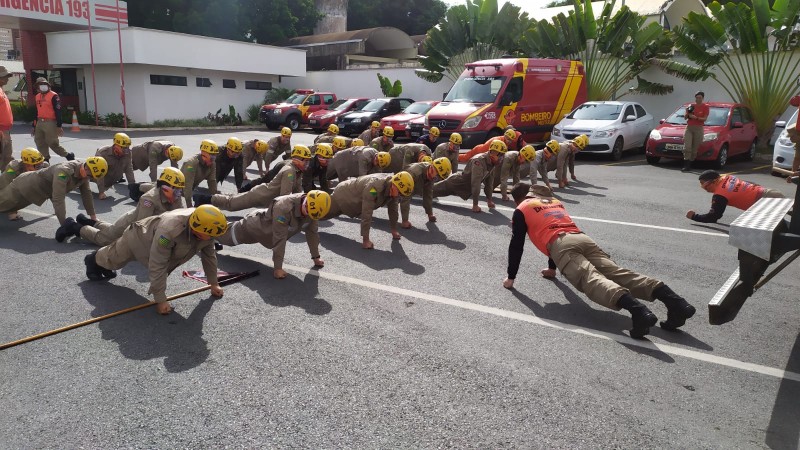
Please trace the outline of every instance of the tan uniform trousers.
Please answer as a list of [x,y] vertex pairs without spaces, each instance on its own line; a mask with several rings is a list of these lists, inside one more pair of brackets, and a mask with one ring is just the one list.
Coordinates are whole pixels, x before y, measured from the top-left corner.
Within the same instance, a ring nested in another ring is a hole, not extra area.
[[16,186],[11,184],[0,190],[0,212],[12,213],[20,210],[30,205],[32,203],[23,197]]
[[684,135],[684,143],[683,158],[687,161],[694,161],[696,158],[698,149],[703,141],[704,129],[703,125],[690,125],[686,127]]
[[616,265],[604,251],[589,237],[582,233],[572,234],[568,233],[560,236],[548,245],[550,256],[570,283],[594,302],[611,309],[618,310],[617,301],[623,294],[628,293],[637,298],[648,301],[653,301],[653,291],[662,286],[663,282],[634,272]]
[[36,125],[34,136],[34,140],[38,151],[43,155],[46,161],[49,161],[50,157],[50,149],[60,156],[65,157],[68,152],[59,143],[58,128],[54,120],[50,120],[38,119]]
[[267,208],[276,197],[268,184],[261,184],[246,192],[235,194],[216,194],[212,196],[211,204],[225,211],[238,211],[250,208]]
[[129,224],[128,223],[117,225],[110,223],[97,220],[94,226],[83,226],[80,230],[80,237],[99,246],[106,246],[112,243],[121,236]]
[[13,159],[13,154],[12,141],[10,135],[10,131],[0,131],[0,172],[4,171],[9,162]]

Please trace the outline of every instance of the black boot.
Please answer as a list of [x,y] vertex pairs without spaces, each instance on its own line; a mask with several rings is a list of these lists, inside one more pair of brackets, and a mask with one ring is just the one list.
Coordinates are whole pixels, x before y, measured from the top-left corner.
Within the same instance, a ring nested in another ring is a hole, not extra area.
[[96,225],[97,221],[93,220],[84,214],[80,213],[76,216],[76,220],[78,224],[85,226],[90,226],[94,227]]
[[687,319],[691,318],[697,310],[683,298],[670,289],[666,284],[653,291],[653,296],[664,303],[668,310],[668,317],[666,321],[661,321],[660,325],[664,330],[675,331],[680,327],[684,325]]
[[207,204],[211,204],[212,195],[197,193],[192,195],[192,197],[194,204],[195,207]]
[[75,160],[75,158],[74,153],[70,152],[66,154],[65,157],[67,161],[71,161]]
[[630,331],[630,336],[635,339],[643,339],[645,335],[649,334],[650,327],[655,325],[657,321],[657,317],[644,305],[627,293],[619,299],[617,305],[631,313],[632,323],[632,328]]
[[65,224],[66,231],[67,233],[67,237],[72,236],[76,237],[80,237],[80,231],[83,226],[85,226],[78,223],[75,221],[70,221],[70,223],[69,224]]
[[144,194],[140,191],[140,187],[141,183],[132,183],[128,185],[129,193],[129,197],[134,201],[138,203],[140,197]]
[[214,247],[216,251],[220,251],[223,250],[224,247],[223,244],[222,244],[217,241],[214,242]]
[[88,279],[92,281],[99,281],[103,279],[102,268],[97,264],[96,259],[96,250],[86,256],[84,260],[86,267],[86,274]]
[[63,225],[62,225],[57,229],[55,234],[55,238],[57,242],[62,242],[68,237],[72,234],[73,226],[77,224],[73,218],[69,217],[65,221]]
[[690,170],[691,166],[691,161],[685,160],[684,160],[682,169],[681,170],[682,172],[686,172]]

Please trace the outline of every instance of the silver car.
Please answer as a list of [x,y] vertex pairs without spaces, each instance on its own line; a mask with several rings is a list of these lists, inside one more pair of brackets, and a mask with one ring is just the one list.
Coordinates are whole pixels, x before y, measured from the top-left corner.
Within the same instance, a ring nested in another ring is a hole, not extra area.
[[561,142],[572,139],[581,134],[586,134],[589,138],[589,144],[582,152],[609,154],[613,160],[619,160],[625,150],[634,149],[643,149],[647,141],[648,136],[655,125],[654,117],[646,111],[639,103],[619,101],[590,101],[579,106],[558,123],[553,129],[551,137],[557,141]]
[[781,121],[776,122],[776,127],[783,128],[774,146],[773,154],[773,175],[780,175],[782,174],[774,169],[778,169],[791,170],[795,152],[794,145],[788,137],[787,128],[791,128],[796,126],[798,113],[796,110],[789,120],[785,122]]

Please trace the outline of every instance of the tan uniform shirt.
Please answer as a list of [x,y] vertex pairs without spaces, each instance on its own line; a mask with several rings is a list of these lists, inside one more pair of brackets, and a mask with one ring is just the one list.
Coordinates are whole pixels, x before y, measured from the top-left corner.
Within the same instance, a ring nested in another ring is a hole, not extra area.
[[4,208],[2,212],[16,211],[30,204],[41,206],[48,198],[52,201],[55,214],[62,226],[66,217],[66,193],[79,188],[84,208],[90,216],[96,215],[93,203],[93,199],[88,178],[80,178],[80,168],[84,163],[83,159],[64,162],[32,172],[28,172],[21,174],[9,184],[3,192],[10,190],[22,206],[8,210]]
[[121,156],[117,156],[114,152],[113,145],[102,147],[96,151],[96,155],[104,158],[108,165],[108,171],[105,176],[99,179],[93,179],[97,184],[99,193],[103,193],[111,186],[119,180],[124,174],[128,184],[135,183],[132,161],[132,157],[131,153],[125,153]]
[[287,159],[291,154],[292,149],[291,140],[289,140],[285,143],[283,143],[280,136],[276,136],[267,141],[268,148],[264,155],[265,169],[268,170],[272,162],[285,155]]
[[375,163],[375,158],[378,151],[372,148],[364,146],[359,146],[346,149],[337,152],[329,162],[327,172],[328,179],[338,178],[340,183],[350,177],[359,177],[365,175],[381,172],[381,169]]
[[168,275],[179,266],[190,260],[195,254],[200,253],[203,269],[210,284],[217,284],[217,258],[212,239],[205,241],[197,239],[192,233],[188,225],[189,218],[195,208],[187,208],[172,211],[136,222],[126,229],[122,236],[111,244],[98,250],[96,257],[98,264],[107,269],[115,270],[123,267],[129,262],[136,260],[148,268],[150,281],[149,294],[153,294],[155,302],[166,302],[166,283]]
[[314,145],[321,143],[332,143],[334,139],[337,135],[332,134],[327,132],[325,132],[315,137],[315,138],[313,142]]
[[214,161],[210,166],[205,166],[201,161],[201,155],[199,154],[187,160],[182,166],[181,170],[184,175],[185,179],[184,199],[188,207],[192,207],[192,197],[193,191],[203,180],[207,181],[209,193],[213,195],[217,193],[216,164]]
[[242,156],[244,158],[243,163],[243,169],[247,169],[254,160],[257,164],[258,170],[260,175],[263,174],[263,168],[264,162],[267,152],[263,154],[259,154],[255,148],[255,144],[259,139],[253,139],[243,143]]
[[508,177],[512,178],[512,186],[516,185],[520,180],[520,166],[526,163],[520,163],[520,156],[518,151],[508,151],[504,156],[503,162],[501,163],[500,170],[494,170],[494,188],[499,185],[501,193],[504,196],[508,194]]
[[371,226],[373,211],[385,205],[389,212],[390,228],[396,230],[398,219],[398,201],[390,196],[391,179],[394,174],[382,173],[376,173],[347,180],[337,185],[331,197],[331,212],[325,217],[329,218],[342,214],[352,217],[361,219],[361,237],[368,239]]
[[567,176],[567,167],[569,168],[569,172],[574,175],[574,167],[575,155],[572,151],[569,142],[563,142],[559,144],[560,148],[557,158],[556,178],[560,181],[562,180],[566,180]]
[[[149,141],[131,148],[132,163],[134,170],[142,171],[149,170],[150,181],[156,181],[158,176],[158,166],[162,163],[169,159],[165,150],[173,145],[173,142],[160,140],[158,141]],[[178,168],[178,161],[170,161],[171,167]]]
[[[414,195],[421,195],[423,200],[423,206],[425,213],[429,216],[433,214],[432,206],[433,204],[433,188],[434,184],[433,180],[428,179],[427,174],[429,168],[432,164],[424,162],[410,164],[406,169],[412,177],[414,181]],[[401,197],[400,204],[401,217],[403,221],[407,221],[409,217],[410,209],[411,196],[407,197]]]
[[358,137],[360,139],[366,144],[371,143],[373,139],[374,139],[380,135],[378,134],[373,134],[372,132],[372,128],[370,127],[360,134]]
[[458,159],[459,151],[450,151],[450,142],[445,142],[438,145],[435,150],[433,154],[432,158],[435,159],[442,157],[446,157],[450,160],[452,168],[452,173],[455,174],[458,170]]
[[[6,167],[5,171],[0,175],[0,189],[2,189],[9,185],[16,177],[25,172],[25,165],[19,160],[11,160]],[[43,162],[41,168],[45,168],[49,167],[49,162]]]
[[176,198],[174,203],[170,203],[164,196],[160,187],[151,189],[141,196],[135,208],[128,211],[116,220],[113,224],[98,220],[94,226],[83,226],[80,230],[80,236],[85,239],[97,245],[102,246],[108,245],[120,237],[130,224],[148,217],[159,215],[163,213],[184,207],[182,198]]
[[480,193],[481,184],[484,183],[484,192],[488,201],[492,201],[493,181],[492,173],[495,168],[490,161],[489,152],[485,152],[474,156],[467,162],[465,169],[461,172],[452,175],[446,179],[434,184],[434,197],[453,195],[457,195],[465,200],[471,198],[476,202]]
[[211,200],[212,204],[223,210],[232,211],[236,211],[254,207],[261,208],[265,208],[269,206],[276,197],[285,195],[302,192],[302,173],[293,163],[287,163],[284,166],[269,183],[258,185],[247,192],[236,194],[222,194],[214,195]]
[[388,152],[391,156],[391,160],[386,172],[396,173],[403,170],[411,164],[418,162],[418,160],[420,153],[424,153],[430,157],[430,151],[424,144],[412,143],[407,144],[401,144],[393,146]]
[[[535,158],[531,161],[529,169],[530,183],[532,186],[537,184],[539,175],[546,184],[549,187],[548,172],[557,169],[557,157],[552,156],[547,160],[545,160],[545,149],[535,151]],[[521,171],[521,175],[524,175],[524,171]]]
[[305,193],[296,193],[277,197],[271,204],[268,209],[259,209],[248,214],[240,220],[229,224],[228,231],[217,240],[224,245],[233,245],[259,243],[265,247],[273,250],[273,261],[274,269],[282,269],[286,244],[289,238],[302,231],[304,232],[310,253],[312,258],[319,258],[319,238],[317,221],[301,215],[301,207]]
[[369,146],[379,151],[388,152],[394,145],[393,141],[390,138],[386,143],[381,135],[370,141]]

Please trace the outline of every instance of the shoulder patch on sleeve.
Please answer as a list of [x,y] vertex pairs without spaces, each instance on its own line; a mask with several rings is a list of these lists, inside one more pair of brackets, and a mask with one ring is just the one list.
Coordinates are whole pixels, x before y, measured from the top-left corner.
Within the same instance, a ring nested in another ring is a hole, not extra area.
[[170,243],[171,245],[171,240],[164,235],[161,235],[158,239],[158,244],[163,247],[169,247]]
[[68,174],[65,172],[59,172],[57,176],[59,179],[63,181],[67,179],[68,178]]
[[13,175],[16,175],[16,171],[13,168],[9,167],[6,171],[6,173]]
[[277,222],[283,224],[287,223],[287,219],[286,217],[281,215],[282,216],[278,216],[276,219]]
[[295,178],[295,174],[293,172],[289,172],[289,174],[287,176],[289,180],[294,180]]
[[143,206],[147,207],[148,208],[152,207],[153,205],[152,201],[151,201],[147,199],[143,199],[142,202]]
[[187,165],[183,167],[186,171],[193,172],[195,170],[193,165]]
[[377,188],[373,188],[375,187],[371,188],[369,192],[373,197],[377,197],[378,193],[376,189]]

